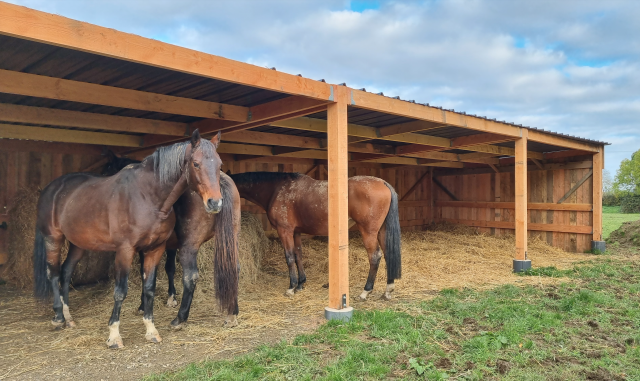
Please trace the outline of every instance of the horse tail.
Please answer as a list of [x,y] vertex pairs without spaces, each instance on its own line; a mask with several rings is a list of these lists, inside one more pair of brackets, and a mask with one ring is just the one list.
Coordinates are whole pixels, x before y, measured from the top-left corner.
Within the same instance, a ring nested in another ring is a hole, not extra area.
[[237,305],[239,274],[239,253],[238,238],[234,229],[234,225],[240,221],[235,221],[233,185],[231,181],[222,176],[220,178],[220,186],[223,199],[223,204],[220,212],[216,215],[215,228],[215,248],[214,271],[216,296],[223,311],[225,311],[229,314],[237,314]]
[[34,295],[36,298],[44,300],[50,297],[52,290],[51,283],[48,276],[47,251],[46,250],[45,238],[41,230],[36,227],[33,256],[34,278]]
[[398,203],[398,195],[392,186],[386,182],[385,183],[391,193],[391,201],[387,215],[385,219],[385,226],[386,232],[384,253],[385,257],[387,272],[387,282],[392,284],[393,280],[401,278],[401,234],[399,218]]

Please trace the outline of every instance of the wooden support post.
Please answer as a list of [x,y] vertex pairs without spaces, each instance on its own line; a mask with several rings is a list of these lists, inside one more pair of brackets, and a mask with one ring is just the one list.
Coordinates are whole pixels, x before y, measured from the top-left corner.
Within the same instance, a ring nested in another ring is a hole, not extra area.
[[408,198],[407,197],[414,193],[414,192],[421,184],[425,178],[429,177],[432,172],[431,166],[430,168],[424,175],[420,177],[412,187],[401,197],[399,201],[404,201]]
[[329,222],[329,304],[325,311],[325,318],[330,319],[349,319],[353,310],[349,306],[349,283],[348,210],[348,130],[347,109],[349,94],[348,88],[341,86],[334,86],[335,103],[329,105],[327,109],[328,168]]
[[435,221],[434,218],[435,212],[434,207],[435,209],[434,198],[433,176],[434,168],[430,166],[429,171],[429,176],[430,180],[429,185],[429,193],[430,201],[429,212],[430,222],[432,225]]
[[593,235],[592,250],[605,251],[605,244],[602,238],[602,193],[603,183],[602,174],[604,162],[604,146],[601,150],[593,155],[593,203]]
[[527,257],[527,237],[528,239],[527,224],[528,220],[527,213],[527,204],[528,200],[527,185],[527,147],[528,129],[520,129],[521,133],[521,138],[516,140],[515,145],[515,225],[516,247],[516,254],[513,265],[516,272],[530,269],[531,265]]

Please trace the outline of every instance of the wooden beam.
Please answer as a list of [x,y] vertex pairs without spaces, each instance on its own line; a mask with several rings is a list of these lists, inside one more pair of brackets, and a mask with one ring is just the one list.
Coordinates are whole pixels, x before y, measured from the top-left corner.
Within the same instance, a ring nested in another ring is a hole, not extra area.
[[[190,116],[233,121],[247,121],[249,109],[245,107],[191,99],[88,83],[0,69],[0,92],[19,95],[85,103],[106,106]],[[0,3],[1,10],[4,3]]]
[[500,172],[498,168],[497,169],[496,165],[492,164],[488,164],[490,167],[494,172],[498,173]]
[[[435,205],[442,207],[457,207],[476,208],[499,209],[515,209],[515,202],[492,202],[470,201],[437,201]],[[593,204],[568,204],[546,203],[527,203],[527,210],[542,210],[575,211],[589,212],[593,210]]]
[[423,174],[407,192],[401,197],[399,201],[403,201],[415,191],[422,183],[425,179],[429,177],[432,172],[430,169]]
[[7,35],[67,48],[171,70],[275,91],[327,100],[332,94],[331,85],[321,82],[200,52],[170,44],[67,18],[7,3],[0,2],[0,34]]
[[430,166],[429,171],[429,223],[433,224],[435,222],[434,218],[435,214],[434,197],[433,176],[434,172],[434,168]]
[[7,139],[0,139],[0,151],[5,152],[37,152],[61,154],[77,154],[82,155],[97,156],[101,155],[103,151],[103,147],[96,145],[50,142],[26,140]]
[[[551,163],[544,164],[543,170],[576,169],[587,169],[592,168],[592,161],[583,161],[579,162]],[[496,172],[492,169],[488,168],[464,168],[466,169],[457,170],[447,173],[440,172],[436,174],[439,176],[466,175],[493,173]],[[499,169],[501,173],[515,173],[515,166],[511,165],[512,166],[500,166]],[[541,169],[534,165],[528,165],[527,171],[538,171]]]
[[22,139],[44,141],[71,143],[77,143],[101,145],[132,147],[139,147],[141,140],[140,136],[85,131],[50,128],[3,124],[0,123],[0,138]]
[[348,219],[348,118],[347,110],[348,94],[345,87],[337,87],[334,92],[336,103],[330,105],[327,109],[328,159],[329,163],[328,184],[329,199],[328,203],[329,211],[329,221],[328,225],[329,239],[329,307],[340,310],[343,306],[342,300],[345,295],[347,307],[350,301],[349,294],[349,241],[348,232],[349,228]]
[[356,90],[352,90],[352,106],[390,114],[454,126],[473,130],[519,138],[524,130],[530,131],[530,140],[542,143],[573,149],[581,149],[591,152],[597,151],[599,145],[580,142],[575,140],[546,133],[495,121],[427,106]]
[[515,223],[516,251],[515,260],[527,260],[527,219],[527,205],[528,201],[527,188],[527,130],[522,130],[522,137],[515,142]]
[[[450,139],[425,135],[414,133],[404,133],[387,136],[383,139],[387,140],[414,144],[419,146],[411,146],[421,149],[423,145],[436,147],[450,149],[452,144]],[[269,124],[273,126],[310,131],[319,132],[326,132],[326,121],[320,119],[299,117],[299,118],[279,121]],[[486,144],[484,145],[477,145],[461,148],[465,150],[488,153],[496,155],[506,155],[515,156],[515,149]],[[353,124],[348,124],[348,131],[349,135],[363,137],[370,139],[379,139],[376,128],[372,127]],[[397,154],[403,155],[409,152],[410,148],[397,147]],[[531,156],[542,159],[542,153],[535,152],[531,152]]]
[[305,174],[305,175],[309,176],[318,169],[318,165],[315,165],[309,169]]
[[[529,223],[527,227],[529,231],[559,232],[564,233],[589,234],[592,234],[592,226],[561,225],[536,223]],[[463,224],[468,226],[489,228],[516,229],[514,222],[502,221],[493,221],[471,220],[455,219],[441,218],[439,221],[447,222],[457,224]]]
[[567,199],[584,183],[593,175],[594,171],[594,169],[590,169],[588,173],[571,188],[557,203],[560,204],[564,202]]
[[532,158],[531,161],[534,162],[534,163],[539,169],[544,170],[543,164],[538,160],[534,158]]
[[592,241],[602,241],[602,208],[603,178],[602,174],[604,163],[604,145],[602,151],[598,152],[593,155],[593,233]]
[[560,151],[550,152],[544,153],[543,158],[545,160],[553,159],[557,159],[571,157],[588,155],[592,155],[594,153],[585,151],[577,150],[562,150],[564,151]]
[[184,136],[187,131],[188,125],[184,123],[162,121],[150,119],[127,117],[47,108],[6,104],[0,103],[0,121],[18,123],[39,124],[68,127],[139,133],[180,136]]
[[479,134],[463,136],[451,139],[451,148],[459,148],[468,146],[472,146],[482,144],[493,144],[516,140],[515,138],[491,133],[486,133],[482,134]]
[[441,183],[436,179],[438,178],[433,177],[432,179],[433,183],[437,186],[446,194],[455,201],[459,201],[455,195],[451,192]]
[[464,167],[463,163],[451,162],[437,162],[425,161],[425,160],[407,157],[401,157],[398,156],[394,157],[387,157],[364,160],[364,162],[375,163],[395,164],[406,165],[412,165],[432,167],[461,168]]
[[399,134],[412,132],[423,131],[441,128],[442,127],[446,127],[446,125],[420,120],[410,122],[388,126],[378,128],[378,134],[380,138],[385,138],[383,137]]

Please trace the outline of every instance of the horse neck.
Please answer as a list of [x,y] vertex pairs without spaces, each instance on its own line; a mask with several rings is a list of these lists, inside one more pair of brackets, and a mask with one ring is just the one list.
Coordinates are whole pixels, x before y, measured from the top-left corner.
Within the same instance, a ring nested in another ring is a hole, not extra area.
[[162,183],[159,178],[155,173],[153,160],[149,160],[142,166],[141,170],[145,171],[149,176],[141,176],[142,186],[146,187],[150,185],[155,199],[154,201],[159,204],[158,209],[167,214],[170,212],[173,205],[186,190],[188,186],[185,175],[181,175],[177,181]]
[[241,197],[246,199],[262,207],[267,210],[276,188],[278,188],[281,182],[279,181],[268,182],[255,183],[248,183],[240,184],[236,183],[236,186]]

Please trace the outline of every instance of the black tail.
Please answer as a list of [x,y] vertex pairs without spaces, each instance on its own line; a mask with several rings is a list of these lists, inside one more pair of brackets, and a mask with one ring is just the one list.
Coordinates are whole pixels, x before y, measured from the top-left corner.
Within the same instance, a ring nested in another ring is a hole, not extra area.
[[392,284],[393,280],[401,278],[401,234],[399,218],[398,203],[398,196],[393,187],[389,184],[385,182],[391,193],[391,201],[388,212],[384,222],[386,230],[385,245],[384,251],[387,271],[387,282]]
[[214,271],[216,296],[219,301],[221,308],[229,314],[237,314],[237,305],[239,274],[239,253],[237,237],[234,230],[234,196],[232,190],[233,184],[222,175],[220,178],[220,186],[223,199],[223,203],[221,211],[216,215],[215,230],[215,248]]
[[34,277],[34,295],[36,298],[44,300],[50,298],[52,292],[51,283],[48,276],[47,254],[46,249],[44,236],[40,230],[36,228],[33,257]]

